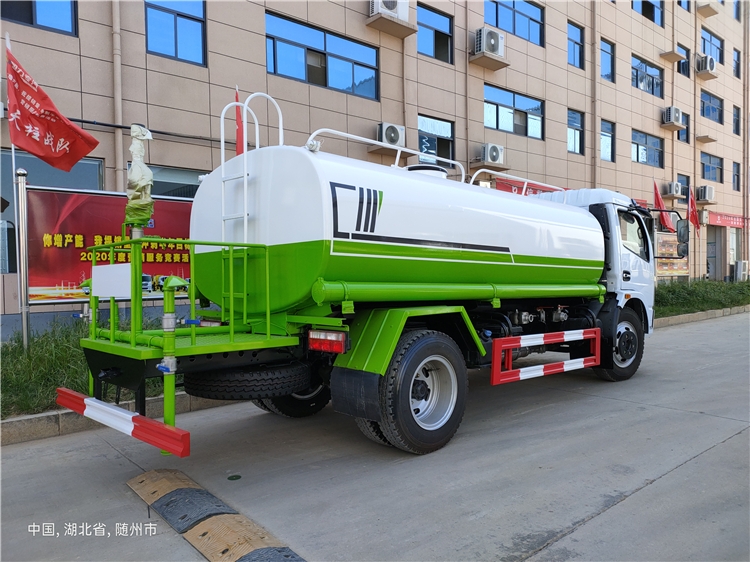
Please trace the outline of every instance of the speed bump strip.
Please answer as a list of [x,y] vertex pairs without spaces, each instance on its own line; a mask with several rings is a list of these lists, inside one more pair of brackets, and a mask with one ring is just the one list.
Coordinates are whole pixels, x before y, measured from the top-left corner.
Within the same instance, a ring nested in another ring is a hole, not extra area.
[[204,489],[188,488],[182,488],[173,491],[154,502],[151,506],[157,513],[179,533],[184,533],[200,522],[213,516],[223,514],[236,514],[236,511]]
[[225,504],[198,485],[180,471],[168,469],[158,469],[147,472],[128,481],[128,486],[132,489],[210,562],[306,562],[302,558],[261,527]]

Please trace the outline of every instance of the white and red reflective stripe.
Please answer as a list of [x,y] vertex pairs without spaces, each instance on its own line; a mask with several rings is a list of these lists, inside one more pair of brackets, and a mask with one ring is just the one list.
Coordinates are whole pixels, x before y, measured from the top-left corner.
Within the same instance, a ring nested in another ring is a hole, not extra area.
[[[495,385],[585,368],[592,367],[600,364],[600,328],[589,329],[501,338],[493,340],[491,376],[491,384]],[[591,357],[581,358],[541,365],[532,366],[519,369],[512,369],[512,349],[550,344],[571,342],[582,340],[591,340]],[[503,351],[507,352],[503,358]]]
[[190,435],[187,431],[177,428],[99,400],[66,388],[57,388],[57,404],[70,409],[84,416],[180,457],[190,456]]

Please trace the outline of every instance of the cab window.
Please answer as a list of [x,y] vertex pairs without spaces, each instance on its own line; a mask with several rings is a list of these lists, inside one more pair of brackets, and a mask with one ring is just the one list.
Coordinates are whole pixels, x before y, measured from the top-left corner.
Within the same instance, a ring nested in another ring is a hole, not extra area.
[[632,214],[626,211],[618,211],[621,238],[624,247],[637,255],[645,261],[649,260],[647,248],[647,239],[641,222]]

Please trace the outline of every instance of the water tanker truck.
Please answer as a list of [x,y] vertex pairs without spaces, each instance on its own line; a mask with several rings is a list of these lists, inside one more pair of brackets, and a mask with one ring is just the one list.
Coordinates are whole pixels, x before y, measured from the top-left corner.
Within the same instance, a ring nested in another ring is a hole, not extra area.
[[[477,173],[467,184],[461,163],[435,158],[435,162],[451,167],[460,179],[448,179],[445,169],[430,163],[410,167],[386,166],[323,152],[319,138],[337,135],[351,141],[377,142],[326,129],[315,132],[303,147],[284,146],[280,110],[279,144],[248,151],[227,161],[203,179],[193,201],[189,240],[178,241],[190,250],[190,283],[173,275],[163,282],[164,314],[159,331],[142,328],[141,244],[170,240],[149,237],[96,247],[94,255],[109,251],[110,264],[93,264],[90,335],[81,341],[90,370],[89,396],[58,388],[58,403],[182,457],[189,454],[189,433],[175,427],[175,378],[181,374],[186,394],[218,400],[247,400],[266,411],[295,418],[316,414],[330,402],[335,411],[352,416],[365,437],[419,455],[441,448],[455,435],[465,411],[469,369],[487,367],[492,385],[590,367],[605,381],[623,381],[635,375],[644,353],[644,337],[652,332],[655,259],[650,214],[624,195],[603,189],[555,190],[528,196],[473,185]],[[164,380],[164,423],[145,417],[145,381],[154,376]],[[103,324],[98,321],[100,299],[131,298],[131,326],[120,331],[115,313]],[[128,412],[103,400],[110,385],[135,391],[137,412]],[[177,323],[173,293],[187,285],[190,316]],[[564,352],[563,360],[529,365],[517,361],[533,353]],[[254,120],[249,101],[266,94],[255,94],[239,105]],[[116,252],[130,252],[130,263],[115,263]],[[419,153],[400,147],[395,158]],[[686,228],[679,223],[680,239],[686,243]]]

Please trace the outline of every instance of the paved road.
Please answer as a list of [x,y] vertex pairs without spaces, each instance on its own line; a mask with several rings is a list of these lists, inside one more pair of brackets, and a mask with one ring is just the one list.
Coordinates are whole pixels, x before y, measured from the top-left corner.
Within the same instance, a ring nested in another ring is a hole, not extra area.
[[[604,384],[588,370],[490,388],[486,371],[471,373],[467,413],[457,436],[445,449],[420,458],[370,443],[360,435],[352,420],[327,409],[313,418],[290,421],[243,404],[182,415],[177,422],[192,433],[193,456],[185,460],[161,456],[152,448],[109,429],[2,447],[2,560],[202,560],[201,556],[152,512],[150,521],[144,503],[124,484],[129,478],[156,467],[178,468],[233,507],[264,526],[307,560],[750,560],[750,374],[750,315],[745,314],[663,329],[648,340],[643,366],[631,381]],[[65,523],[105,524],[109,536],[65,536]],[[154,536],[116,536],[117,523],[151,523],[157,523]],[[59,537],[31,536],[29,524],[55,523]]]

